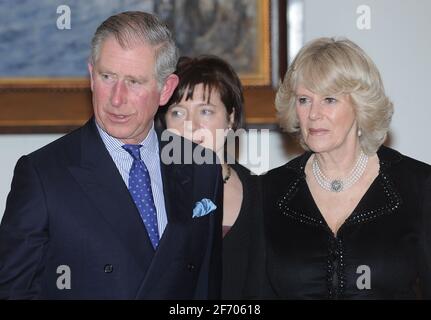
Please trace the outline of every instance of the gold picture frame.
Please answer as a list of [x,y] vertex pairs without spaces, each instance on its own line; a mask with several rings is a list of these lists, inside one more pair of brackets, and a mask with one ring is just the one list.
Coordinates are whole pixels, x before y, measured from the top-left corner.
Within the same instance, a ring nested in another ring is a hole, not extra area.
[[[83,124],[92,116],[91,93],[88,79],[84,78],[0,78],[0,133],[65,133]],[[271,29],[270,0],[257,0],[257,23],[258,27],[257,38],[257,46],[259,50],[257,68],[252,72],[239,74],[244,86],[246,122],[250,124],[266,124],[275,122],[275,115],[273,104],[275,94],[271,81],[272,77],[271,62]],[[286,27],[285,15],[286,5],[286,0],[277,0],[279,8],[279,32],[281,40]],[[285,41],[280,41],[278,55],[286,58],[286,46]],[[284,73],[285,62],[281,60],[279,73]]]
[[257,25],[257,49],[259,52],[257,59],[257,64],[254,72],[240,74],[241,81],[244,86],[271,85],[271,49],[270,51],[271,45],[270,36],[271,32],[270,25],[270,0],[257,0],[258,6],[257,10],[258,14]]

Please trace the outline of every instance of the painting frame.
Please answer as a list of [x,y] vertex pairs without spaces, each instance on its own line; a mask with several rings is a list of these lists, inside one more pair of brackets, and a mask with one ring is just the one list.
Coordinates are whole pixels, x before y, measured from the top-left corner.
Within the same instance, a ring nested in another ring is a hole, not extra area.
[[[87,78],[46,78],[0,78],[0,101],[2,101],[0,109],[0,133],[65,133],[84,124],[92,115],[90,83]],[[258,72],[241,76],[241,80],[244,86],[246,124],[266,124],[275,122],[275,115],[272,107],[275,94],[272,81],[274,71],[280,75],[284,74],[287,59],[286,36],[286,18],[287,0],[260,0],[258,9],[259,17],[258,47],[262,50],[259,55],[259,65]],[[282,57],[278,62],[279,70],[271,70],[271,60],[274,56],[271,51],[272,32],[271,21],[271,5],[276,2],[278,9],[278,51],[275,56]]]

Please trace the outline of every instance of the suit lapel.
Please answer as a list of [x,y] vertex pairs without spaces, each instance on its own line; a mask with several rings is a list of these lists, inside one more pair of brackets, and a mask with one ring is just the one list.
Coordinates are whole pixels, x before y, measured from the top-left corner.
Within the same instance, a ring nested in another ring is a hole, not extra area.
[[[151,288],[156,284],[160,278],[166,271],[173,259],[174,253],[178,251],[178,243],[185,237],[192,236],[186,231],[187,223],[192,220],[193,201],[194,197],[193,186],[194,166],[191,164],[185,164],[183,154],[180,163],[165,164],[162,158],[163,148],[169,144],[169,141],[163,141],[160,137],[160,132],[157,132],[160,144],[159,147],[165,204],[167,214],[168,222],[145,278],[137,294],[139,298],[145,297],[152,292]],[[182,151],[187,150],[184,145],[192,142],[176,136],[177,141]]]
[[175,144],[175,148],[181,148],[181,151],[192,150],[191,142],[178,136],[174,136],[168,141],[161,141],[160,132],[157,132],[159,140],[159,147],[161,171],[162,177],[164,194],[168,223],[175,223],[181,221],[187,221],[192,217],[193,185],[193,179],[194,173],[192,164],[186,164],[183,152],[181,157],[178,162],[167,164],[164,162],[162,153],[164,148],[170,148],[169,144],[171,143]]
[[79,166],[70,167],[69,170],[95,207],[103,219],[106,220],[114,232],[120,239],[127,250],[131,251],[131,255],[136,258],[138,263],[145,271],[151,261],[154,250],[153,250],[144,225],[128,191],[116,167],[104,145],[97,131],[93,120],[85,126],[82,134],[81,153],[81,162]]

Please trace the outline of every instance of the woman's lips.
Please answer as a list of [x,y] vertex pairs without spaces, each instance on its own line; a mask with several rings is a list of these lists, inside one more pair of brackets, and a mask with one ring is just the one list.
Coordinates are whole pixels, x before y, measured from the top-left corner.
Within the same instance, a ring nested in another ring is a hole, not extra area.
[[321,128],[313,129],[315,128],[310,128],[309,131],[310,135],[317,135],[315,136],[323,135],[329,132],[329,130]]

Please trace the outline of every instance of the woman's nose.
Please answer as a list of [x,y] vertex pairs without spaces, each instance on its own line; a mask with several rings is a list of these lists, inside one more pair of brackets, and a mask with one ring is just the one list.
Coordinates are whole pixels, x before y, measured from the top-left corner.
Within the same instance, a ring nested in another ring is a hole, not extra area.
[[319,103],[311,102],[309,115],[309,119],[314,120],[316,120],[320,118],[321,116],[321,111],[320,107],[322,107],[318,104]]
[[200,124],[198,120],[193,117],[193,115],[189,114],[188,114],[185,121],[185,127],[189,132],[193,132],[200,128]]

